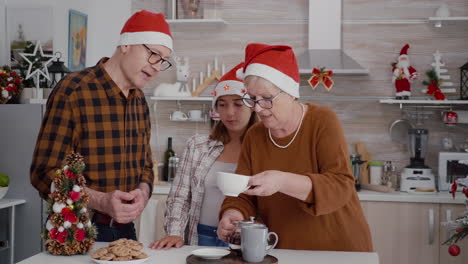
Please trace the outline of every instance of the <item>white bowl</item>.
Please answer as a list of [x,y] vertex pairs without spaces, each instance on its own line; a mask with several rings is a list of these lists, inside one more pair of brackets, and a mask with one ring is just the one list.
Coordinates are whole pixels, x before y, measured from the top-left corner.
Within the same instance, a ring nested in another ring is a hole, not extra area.
[[0,199],[1,199],[5,196],[7,192],[9,187],[8,186],[6,187],[0,187]]
[[248,184],[250,177],[251,176],[247,176],[238,174],[222,172],[217,172],[217,185],[218,187],[225,196],[232,196],[236,197],[241,193],[247,190],[248,188]]

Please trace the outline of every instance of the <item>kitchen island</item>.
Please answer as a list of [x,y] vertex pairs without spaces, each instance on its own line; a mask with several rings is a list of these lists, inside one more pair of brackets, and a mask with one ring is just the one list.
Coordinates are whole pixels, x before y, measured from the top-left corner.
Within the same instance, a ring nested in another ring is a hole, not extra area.
[[[278,258],[278,263],[285,264],[317,263],[338,264],[346,263],[349,264],[379,264],[379,259],[377,253],[346,252],[324,251],[285,250],[279,249],[273,249],[269,254]],[[143,250],[150,255],[150,259],[144,263],[151,264],[186,264],[186,258],[194,250],[203,247],[195,246],[185,246],[179,249],[163,250],[154,250],[147,248]],[[17,263],[19,264],[36,264],[40,263],[55,264],[73,264],[94,263],[89,255],[63,256],[55,256],[43,252]],[[106,246],[109,243],[96,242],[91,252],[98,248]]]

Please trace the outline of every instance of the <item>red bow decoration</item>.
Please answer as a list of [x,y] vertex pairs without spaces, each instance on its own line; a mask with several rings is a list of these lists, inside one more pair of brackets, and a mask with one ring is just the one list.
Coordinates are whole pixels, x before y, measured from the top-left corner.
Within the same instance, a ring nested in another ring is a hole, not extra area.
[[318,85],[318,84],[322,83],[327,90],[327,92],[331,90],[334,84],[334,82],[331,77],[333,76],[333,72],[331,70],[327,70],[326,71],[324,67],[320,68],[314,68],[312,71],[312,75],[308,80],[308,82],[314,90]]
[[431,95],[433,95],[436,100],[445,100],[445,96],[441,91],[435,80],[432,80],[427,87],[427,91],[426,94]]

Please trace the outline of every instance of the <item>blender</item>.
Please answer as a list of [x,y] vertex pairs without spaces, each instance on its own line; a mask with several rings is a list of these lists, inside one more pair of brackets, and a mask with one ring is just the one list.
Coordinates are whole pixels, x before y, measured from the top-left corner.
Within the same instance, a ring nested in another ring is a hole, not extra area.
[[427,152],[428,136],[428,130],[420,128],[413,128],[408,130],[409,137],[408,148],[411,156],[409,165],[405,167],[401,176],[401,184],[400,191],[408,192],[413,191],[418,191],[417,188],[423,191],[435,190],[435,178],[430,168],[424,164],[424,159]]

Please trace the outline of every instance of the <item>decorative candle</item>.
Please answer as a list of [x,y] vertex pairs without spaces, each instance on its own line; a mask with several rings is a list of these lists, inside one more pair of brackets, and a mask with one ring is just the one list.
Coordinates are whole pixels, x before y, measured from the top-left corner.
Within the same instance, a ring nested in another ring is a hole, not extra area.
[[224,75],[226,70],[225,68],[225,64],[223,63],[221,67],[222,67],[221,74]]
[[192,80],[192,91],[195,91],[196,89],[196,80],[195,76]]
[[211,75],[211,64],[207,64],[207,76]]
[[204,72],[200,72],[200,84],[202,84],[204,79]]
[[217,56],[215,56],[214,61],[214,70],[218,70],[218,60]]

